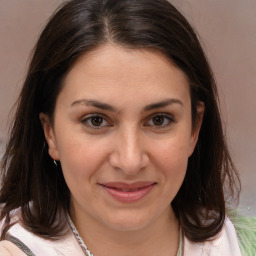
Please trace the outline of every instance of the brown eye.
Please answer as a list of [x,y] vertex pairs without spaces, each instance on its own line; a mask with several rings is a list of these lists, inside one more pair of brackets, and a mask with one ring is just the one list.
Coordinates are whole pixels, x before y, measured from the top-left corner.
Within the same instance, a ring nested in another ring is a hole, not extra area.
[[103,118],[99,116],[93,116],[95,117],[91,117],[91,121],[90,121],[93,126],[98,126],[102,125],[103,121]]
[[165,121],[165,117],[163,116],[157,116],[153,118],[152,117],[152,121],[155,126],[162,126],[163,125]]
[[107,120],[106,119],[106,118],[100,115],[96,114],[91,114],[93,115],[89,115],[85,117],[80,121],[88,127],[97,129],[106,127],[107,126],[111,126]]
[[150,126],[158,128],[163,128],[167,127],[173,123],[174,122],[175,122],[172,116],[173,115],[162,113],[158,113],[160,114],[156,114],[152,117],[149,120],[145,125],[148,126]]

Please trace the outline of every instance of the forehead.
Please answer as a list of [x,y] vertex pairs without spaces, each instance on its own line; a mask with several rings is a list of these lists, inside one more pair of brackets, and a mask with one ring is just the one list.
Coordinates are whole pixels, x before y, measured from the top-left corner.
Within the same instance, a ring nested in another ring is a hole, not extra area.
[[119,95],[120,99],[131,97],[135,99],[141,96],[145,99],[153,97],[157,100],[162,97],[187,97],[189,93],[189,85],[188,80],[184,72],[177,68],[160,52],[147,49],[129,49],[114,45],[106,44],[81,56],[76,62],[68,73],[64,81],[64,87],[61,93],[65,93],[71,97],[72,96],[74,100],[82,97],[91,98],[97,97],[101,100],[111,100],[115,94]]

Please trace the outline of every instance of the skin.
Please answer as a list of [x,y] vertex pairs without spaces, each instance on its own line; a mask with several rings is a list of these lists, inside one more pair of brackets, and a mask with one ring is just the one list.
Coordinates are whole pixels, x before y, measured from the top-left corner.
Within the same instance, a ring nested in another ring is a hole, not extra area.
[[[192,130],[191,109],[191,101],[189,91],[189,85],[186,75],[178,69],[159,52],[145,49],[127,49],[116,45],[106,44],[82,56],[73,66],[65,78],[64,85],[57,99],[53,124],[46,114],[41,113],[40,117],[49,149],[49,153],[52,158],[60,161],[64,176],[71,193],[70,215],[82,237],[90,250],[96,255],[121,255],[157,255],[176,255],[179,239],[179,224],[170,205],[182,184],[186,171],[188,158],[192,153],[196,144],[204,108],[202,104],[198,105],[198,121],[196,127]],[[153,183],[152,189],[142,199],[132,202],[120,202],[111,196],[102,185],[111,182],[123,182],[129,184],[140,181]]]

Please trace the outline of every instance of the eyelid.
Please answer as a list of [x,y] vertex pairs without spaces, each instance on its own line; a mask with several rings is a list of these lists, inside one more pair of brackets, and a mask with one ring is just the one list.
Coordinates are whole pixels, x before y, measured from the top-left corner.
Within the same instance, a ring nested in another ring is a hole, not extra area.
[[[91,113],[93,114],[88,114],[83,116],[81,119],[81,123],[87,126],[88,127],[95,129],[103,129],[101,128],[112,126],[109,121],[108,117],[105,115],[101,113]],[[88,124],[88,120],[91,120],[89,119],[94,117],[99,117],[106,121],[108,123],[107,125],[99,126],[95,126]]]
[[146,123],[147,123],[153,119],[155,117],[156,117],[160,116],[168,119],[169,121],[167,125],[160,126],[154,125],[144,125],[147,126],[153,126],[157,129],[165,128],[171,125],[171,124],[176,122],[176,121],[173,116],[172,114],[164,112],[158,112],[160,113],[155,113],[149,116],[147,119]]
[[[169,127],[171,124],[176,122],[176,121],[173,115],[169,113],[163,112],[157,112],[159,113],[154,113],[147,117],[144,122],[144,126],[148,127],[150,126],[155,128],[156,129],[163,129]],[[102,129],[104,128],[113,126],[113,125],[109,119],[105,114],[101,113],[92,113],[90,114],[84,115],[79,121],[84,125],[90,128],[95,129]],[[163,125],[159,125],[149,124],[150,120],[151,122],[154,117],[160,117],[158,116],[163,117],[168,120],[168,123]],[[90,124],[87,122],[91,119],[89,118],[93,118],[94,117],[99,117],[103,119],[103,122],[107,122],[107,124],[100,125],[98,126]]]

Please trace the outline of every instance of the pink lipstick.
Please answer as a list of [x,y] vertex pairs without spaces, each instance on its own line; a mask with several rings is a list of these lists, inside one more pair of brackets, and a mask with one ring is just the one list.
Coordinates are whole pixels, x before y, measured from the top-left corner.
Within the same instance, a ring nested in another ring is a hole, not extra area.
[[156,183],[152,182],[137,182],[129,184],[128,183],[118,182],[110,182],[108,183],[100,184],[105,190],[107,193],[117,200],[121,202],[134,202],[139,200],[145,197],[149,193]]

